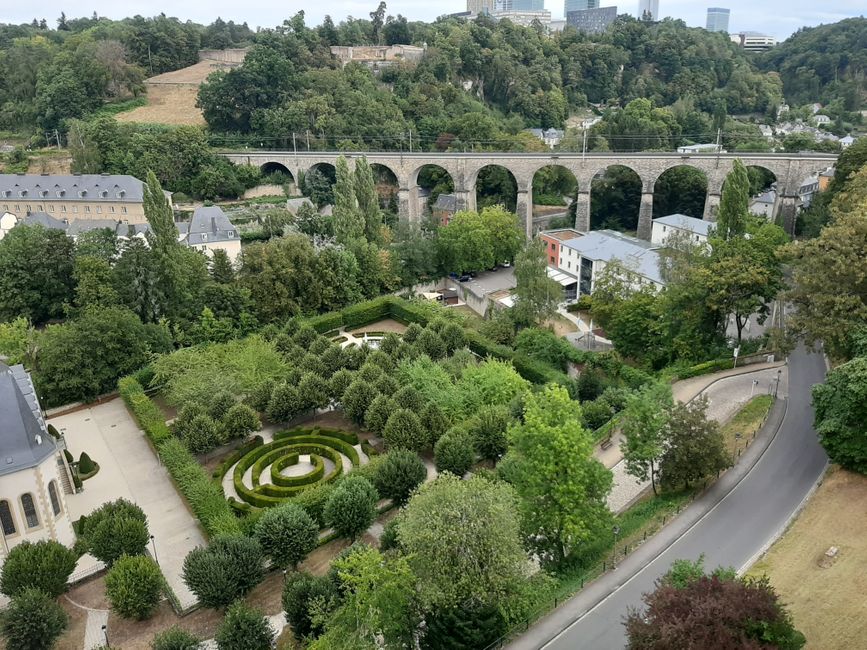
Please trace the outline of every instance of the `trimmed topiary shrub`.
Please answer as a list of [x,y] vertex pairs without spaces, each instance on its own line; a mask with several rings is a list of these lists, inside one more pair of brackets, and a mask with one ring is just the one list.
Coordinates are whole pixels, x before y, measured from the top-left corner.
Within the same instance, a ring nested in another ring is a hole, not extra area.
[[427,470],[421,458],[415,453],[409,450],[395,449],[384,456],[377,466],[373,481],[381,497],[390,499],[397,505],[401,505],[406,502],[413,490],[424,481],[427,476]]
[[41,540],[34,543],[27,541],[21,542],[10,550],[0,573],[0,592],[12,598],[29,588],[36,588],[55,598],[66,591],[68,578],[74,570],[78,559],[76,553],[54,540]]
[[202,605],[213,608],[223,608],[250,592],[264,578],[264,566],[262,548],[255,539],[242,536],[221,536],[215,538],[208,547],[199,547],[189,553],[183,562],[183,579]]
[[293,503],[286,503],[264,512],[254,528],[255,536],[265,553],[280,567],[297,567],[317,545],[319,528],[311,516],[300,505]]
[[506,453],[508,446],[507,431],[512,421],[511,415],[508,408],[504,406],[485,406],[467,423],[468,431],[474,441],[475,447],[481,457],[489,460],[496,461]]
[[435,444],[449,428],[449,421],[445,414],[436,403],[431,401],[426,404],[422,410],[420,416],[420,420],[422,428],[427,434],[427,440],[426,447],[432,448]]
[[113,611],[125,618],[140,620],[148,619],[158,604],[164,585],[164,579],[158,567],[150,558],[143,556],[124,556],[117,560],[105,577],[106,595]]
[[434,458],[436,467],[439,472],[449,471],[459,477],[463,477],[472,465],[475,459],[474,439],[466,430],[459,428],[453,428],[444,435],[436,444],[434,448]]
[[341,401],[344,411],[349,418],[358,425],[363,424],[365,413],[376,397],[378,393],[368,380],[360,378],[360,372],[358,377],[348,386],[343,395]]
[[391,414],[398,408],[394,400],[387,394],[379,394],[373,401],[365,413],[364,424],[366,429],[377,433],[382,432]]
[[188,449],[195,454],[201,454],[209,452],[221,443],[221,437],[217,424],[212,418],[205,414],[201,414],[194,417],[186,429],[183,439]]
[[232,406],[236,405],[236,400],[234,395],[227,391],[223,390],[216,393],[210,401],[208,408],[208,414],[213,420],[218,421],[222,419]]
[[367,479],[349,475],[336,486],[325,507],[325,519],[339,537],[346,537],[353,540],[360,536],[373,522],[376,516],[376,508],[379,496],[375,488]]
[[177,626],[175,626],[167,630],[156,635],[151,645],[152,650],[198,650],[201,644],[201,639]]
[[68,625],[68,617],[59,604],[47,594],[38,589],[30,587],[24,590],[13,598],[0,619],[0,631],[5,639],[7,649],[26,650],[50,650]]
[[217,631],[215,639],[219,650],[239,650],[266,649],[271,648],[275,637],[275,633],[261,611],[250,607],[241,600],[231,605]]
[[109,565],[124,555],[132,556],[143,554],[149,538],[146,516],[139,506],[121,498],[113,502],[107,503],[91,513],[83,523],[80,536],[84,539],[90,554]]
[[[296,638],[305,638],[321,634],[324,630],[326,614],[335,608],[339,601],[339,594],[336,586],[333,581],[326,576],[314,576],[308,573],[293,572],[287,576],[284,584],[282,596],[282,603],[287,621],[291,626]],[[310,610],[315,602],[316,610]]]
[[395,449],[400,448],[418,452],[422,451],[428,445],[428,435],[423,429],[419,418],[414,411],[406,409],[397,409],[389,418],[382,432],[389,449]]
[[292,502],[297,504],[304,508],[321,529],[328,525],[325,515],[325,508],[328,501],[334,490],[334,485],[327,483],[321,483],[306,489],[293,498]]
[[99,468],[98,464],[94,463],[86,452],[82,452],[78,462],[78,473],[82,481],[92,477],[98,472]]

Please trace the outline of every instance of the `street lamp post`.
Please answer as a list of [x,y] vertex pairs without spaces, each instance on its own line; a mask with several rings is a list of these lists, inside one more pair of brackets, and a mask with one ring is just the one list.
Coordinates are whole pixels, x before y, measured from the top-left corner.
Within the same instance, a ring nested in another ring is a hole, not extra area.
[[759,380],[755,378],[752,382],[750,398],[751,400],[753,396],[755,388],[759,384]]
[[151,545],[152,543],[153,555],[154,559],[158,566],[160,565],[159,562],[156,550],[155,541],[155,537],[152,533],[150,536]]
[[620,527],[616,525],[613,527],[614,539],[614,545],[612,563],[612,569],[616,568],[617,544],[617,537],[620,531]]
[[107,632],[107,625],[103,624],[101,627],[104,636],[106,647],[110,647],[109,638]]

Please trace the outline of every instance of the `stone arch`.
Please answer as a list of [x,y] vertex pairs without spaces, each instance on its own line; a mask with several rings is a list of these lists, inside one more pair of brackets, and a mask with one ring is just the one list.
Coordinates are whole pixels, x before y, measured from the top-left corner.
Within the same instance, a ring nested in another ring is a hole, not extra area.
[[294,181],[295,180],[294,175],[286,165],[276,161],[267,161],[260,166],[260,171],[263,176],[275,173],[283,174],[289,177]]
[[[743,161],[750,179],[750,212],[758,216],[764,217],[770,221],[775,221],[779,215],[780,202],[782,188],[778,185],[779,177],[771,168],[758,162],[751,162],[747,159]],[[720,199],[728,178],[732,170],[729,169],[725,177],[720,181]],[[712,215],[714,221],[717,210],[715,208]],[[715,207],[718,208],[718,201]]]
[[318,162],[311,165],[307,170],[300,173],[301,181],[299,185],[299,189],[303,195],[308,197],[319,207],[333,203],[333,187],[336,180],[336,169],[334,165],[328,162]]
[[653,184],[653,211],[652,215],[653,219],[673,214],[682,214],[699,219],[703,218],[709,187],[709,181],[707,173],[696,166],[685,163],[670,166],[657,176]]
[[616,163],[599,169],[593,177],[590,186],[590,216],[589,223],[590,229],[608,228],[630,232],[638,232],[644,192],[644,182],[640,174],[630,166]]
[[434,212],[434,207],[441,195],[455,197],[454,201],[444,199],[441,209],[437,210],[441,224],[447,223],[455,211],[463,209],[474,209],[475,205],[470,206],[466,205],[466,197],[459,196],[456,192],[455,175],[441,165],[431,163],[419,166],[412,171],[409,176],[409,186],[406,199],[408,204],[405,210],[401,206],[401,214],[405,212],[410,218],[414,218],[418,215],[426,215]]
[[481,166],[475,173],[473,180],[469,185],[475,192],[476,204],[479,209],[488,205],[504,204],[507,209],[513,212],[517,209],[519,188],[516,176],[508,167],[494,163]]
[[533,225],[534,230],[549,228],[552,220],[557,220],[564,224],[568,221],[570,227],[574,225],[574,218],[569,217],[580,186],[574,173],[566,166],[556,163],[551,163],[536,169],[533,173],[530,185],[531,189]]
[[398,175],[388,166],[381,163],[377,163],[371,162],[370,165],[379,199],[380,206],[383,211],[386,218],[386,222],[391,226],[398,215],[399,208],[398,203],[398,195],[401,188]]

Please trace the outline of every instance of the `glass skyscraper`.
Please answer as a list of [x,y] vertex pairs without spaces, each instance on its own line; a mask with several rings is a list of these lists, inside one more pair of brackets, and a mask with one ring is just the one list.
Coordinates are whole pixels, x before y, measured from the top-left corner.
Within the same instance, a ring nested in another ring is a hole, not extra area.
[[501,11],[514,11],[518,12],[523,11],[544,11],[544,0],[499,0],[497,9]]
[[597,8],[599,7],[599,0],[565,0],[564,12],[564,16],[568,16],[569,12]]
[[726,8],[712,7],[707,9],[707,15],[706,30],[713,32],[728,32],[729,30],[730,9]]

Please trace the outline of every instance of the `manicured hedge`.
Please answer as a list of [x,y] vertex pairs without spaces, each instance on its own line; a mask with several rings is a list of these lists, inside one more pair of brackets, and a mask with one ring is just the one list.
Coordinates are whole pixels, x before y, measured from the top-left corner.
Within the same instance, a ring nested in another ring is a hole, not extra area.
[[321,456],[316,454],[310,454],[310,462],[313,466],[313,470],[307,474],[296,476],[286,476],[280,473],[283,468],[296,463],[290,463],[291,457],[283,458],[271,465],[270,471],[272,484],[283,487],[294,487],[303,485],[306,486],[321,481],[324,475],[325,465]]
[[313,317],[307,320],[307,323],[320,334],[327,335],[328,332],[338,330],[343,324],[343,316],[342,312],[331,312]]
[[734,362],[734,358],[724,358],[705,362],[686,368],[676,370],[673,379],[678,380],[686,379],[723,370],[732,369]]
[[345,308],[342,312],[343,326],[347,329],[353,329],[390,317],[393,298],[387,297],[381,297]]
[[358,436],[353,433],[329,429],[308,429],[300,428],[274,433],[274,441],[289,439],[316,444],[323,442],[322,438],[327,438],[328,445],[336,449],[348,457],[356,467],[360,464],[360,458],[357,451],[353,445],[358,443]]
[[286,458],[288,464],[297,464],[300,457],[300,452],[295,451],[289,452],[282,448],[276,448],[260,457],[252,466],[251,479],[252,484],[256,486],[260,484],[260,478],[263,471],[273,463],[282,458]]
[[241,526],[221,488],[213,482],[198,462],[181,442],[172,436],[158,407],[145,395],[141,384],[132,377],[124,377],[119,382],[120,393],[141,427],[152,442],[161,460],[206,532],[210,536],[221,534],[241,534]]
[[212,477],[217,483],[221,484],[223,478],[230,468],[244,456],[257,447],[263,445],[263,439],[259,434],[253,438],[240,446],[223,459],[218,467],[212,472]]

